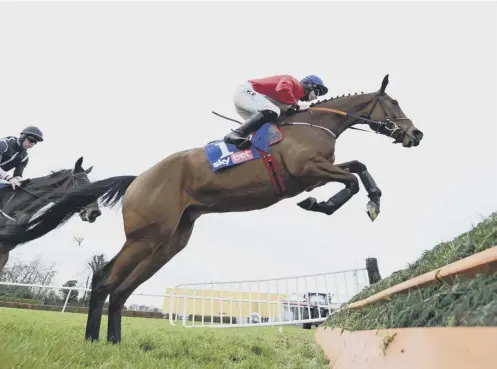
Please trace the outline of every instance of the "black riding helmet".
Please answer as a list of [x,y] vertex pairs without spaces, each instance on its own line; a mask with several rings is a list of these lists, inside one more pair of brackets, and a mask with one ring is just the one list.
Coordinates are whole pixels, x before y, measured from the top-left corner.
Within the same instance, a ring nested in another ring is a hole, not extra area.
[[34,126],[29,126],[22,130],[21,134],[20,132],[20,137],[19,137],[21,141],[28,137],[32,138],[38,142],[42,142],[43,140],[43,134],[41,130],[38,127]]

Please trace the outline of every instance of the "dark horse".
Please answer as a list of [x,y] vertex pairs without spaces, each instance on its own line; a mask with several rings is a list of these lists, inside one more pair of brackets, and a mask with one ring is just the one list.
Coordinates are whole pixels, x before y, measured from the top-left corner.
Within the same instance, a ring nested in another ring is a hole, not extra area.
[[368,214],[373,221],[379,213],[381,192],[364,164],[358,161],[335,164],[335,141],[345,130],[357,124],[367,124],[375,132],[391,138],[406,148],[417,146],[424,136],[404,114],[398,102],[384,92],[389,80],[387,74],[377,92],[325,100],[312,105],[311,109],[286,117],[282,116],[277,123],[285,138],[271,147],[273,165],[278,162],[286,189],[279,195],[275,190],[262,160],[253,160],[215,173],[211,168],[203,147],[177,152],[159,162],[138,176],[124,176],[108,178],[71,191],[43,214],[25,225],[24,232],[17,230],[0,230],[0,242],[13,240],[21,242],[38,237],[64,222],[80,209],[99,198],[104,206],[113,206],[123,197],[122,211],[126,240],[121,250],[93,278],[85,338],[92,340],[98,339],[104,302],[109,295],[107,340],[114,343],[121,342],[121,316],[124,303],[135,289],[153,275],[187,245],[196,220],[203,214],[248,211],[266,208],[284,199],[332,182],[341,182],[345,187],[327,200],[319,202],[311,196],[298,204],[303,209],[329,215],[334,213],[359,191],[359,178],[369,195]]
[[[10,185],[4,183],[0,183],[0,229],[5,228],[10,224],[21,224],[25,223],[39,211],[45,207],[57,201],[68,189],[73,188],[90,183],[87,174],[90,173],[93,167],[84,170],[82,166],[83,156],[75,162],[74,168],[63,170],[53,172],[49,175],[24,181],[22,186],[13,190]],[[14,249],[20,243],[15,241],[15,237],[7,241],[0,241],[0,273],[8,260],[10,251]],[[87,206],[81,209],[80,214],[81,220],[93,223],[101,213],[97,202],[93,201]]]

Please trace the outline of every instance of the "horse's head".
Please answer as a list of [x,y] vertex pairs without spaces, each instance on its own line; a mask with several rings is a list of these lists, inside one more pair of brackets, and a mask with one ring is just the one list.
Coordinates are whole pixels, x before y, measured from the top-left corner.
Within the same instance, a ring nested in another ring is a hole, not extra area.
[[[92,170],[94,166],[92,166],[85,170],[82,166],[83,158],[84,157],[80,157],[76,162],[74,167],[72,171],[72,176],[74,180],[74,187],[89,184],[90,182],[88,175]],[[101,210],[100,210],[97,202],[95,201],[81,210],[79,214],[81,219],[90,223],[93,223],[101,214]]]
[[407,147],[418,146],[424,135],[403,112],[397,100],[390,97],[385,91],[388,84],[388,74],[383,79],[380,90],[375,94],[371,103],[366,109],[368,112],[366,117],[381,123],[369,123],[370,128],[379,133],[394,138],[394,143],[402,143],[403,147]]

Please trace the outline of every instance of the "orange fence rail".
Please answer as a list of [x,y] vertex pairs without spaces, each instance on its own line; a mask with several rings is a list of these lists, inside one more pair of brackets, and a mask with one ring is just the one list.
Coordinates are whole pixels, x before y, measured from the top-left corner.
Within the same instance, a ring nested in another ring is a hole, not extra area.
[[497,272],[497,245],[493,247],[442,267],[431,271],[419,276],[395,285],[365,299],[348,304],[346,308],[360,308],[381,300],[386,299],[395,294],[400,293],[407,292],[412,289],[426,286],[444,280],[450,283],[450,279],[456,276],[461,276],[472,277],[478,274],[491,274]]

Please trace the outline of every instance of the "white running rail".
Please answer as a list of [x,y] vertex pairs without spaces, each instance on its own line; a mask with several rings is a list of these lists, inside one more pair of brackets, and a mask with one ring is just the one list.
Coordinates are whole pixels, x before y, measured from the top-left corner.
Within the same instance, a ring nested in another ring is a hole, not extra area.
[[[0,282],[0,286],[12,286],[41,289],[56,291],[58,293],[68,290],[64,295],[67,293],[62,306],[58,305],[53,305],[61,308],[61,312],[65,312],[67,307],[69,306],[69,298],[71,295],[71,291],[77,291],[90,293],[91,289],[84,288],[80,287],[71,287],[48,285],[32,284],[28,284],[8,282]],[[168,295],[160,294],[134,293],[129,297],[145,297],[152,298],[155,300],[160,302],[154,305],[162,305],[164,298],[168,298]],[[80,308],[85,306],[78,305],[74,307]],[[0,296],[0,301],[2,301],[2,296]],[[105,300],[108,301],[109,297]],[[10,302],[7,299],[6,302]]]
[[167,291],[164,309],[172,326],[179,322],[185,327],[199,327],[222,328],[264,326],[276,326],[302,324],[305,328],[310,329],[311,325],[323,322],[327,316],[369,284],[367,270],[364,268],[325,273],[267,279],[181,284]]

